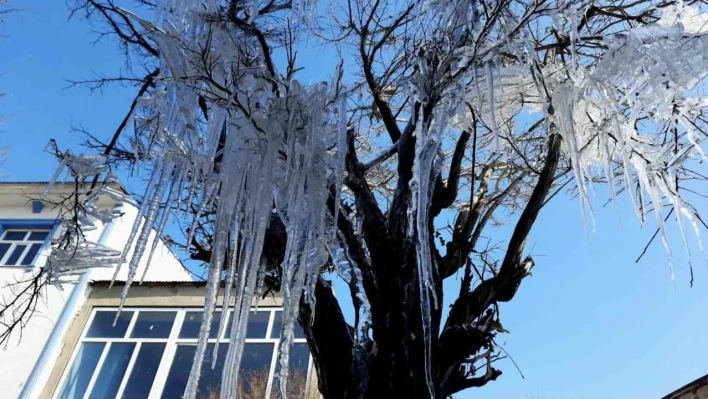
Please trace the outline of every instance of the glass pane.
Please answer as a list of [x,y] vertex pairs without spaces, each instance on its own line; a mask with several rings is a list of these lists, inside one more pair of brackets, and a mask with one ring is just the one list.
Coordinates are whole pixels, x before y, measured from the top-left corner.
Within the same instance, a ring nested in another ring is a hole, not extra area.
[[114,327],[113,325],[117,311],[97,311],[86,336],[89,338],[120,338],[124,337],[131,319],[133,315],[132,311],[122,311]]
[[266,334],[271,312],[262,310],[258,312],[251,311],[249,318],[247,330],[246,334],[246,338],[266,338]]
[[7,265],[15,265],[17,264],[20,257],[24,251],[27,246],[28,245],[16,245],[12,253],[9,257],[7,261],[4,263]]
[[67,399],[82,398],[86,390],[106,343],[98,342],[90,342],[82,344],[76,357],[68,373],[62,390],[58,397],[60,399]]
[[3,243],[4,244],[0,244],[0,261],[4,257],[11,244]]
[[28,240],[33,241],[44,241],[47,237],[49,233],[49,231],[32,231],[29,236]]
[[[287,392],[288,398],[309,398],[307,387],[307,382],[309,359],[310,355],[308,346],[304,343],[298,343],[291,346],[289,354],[289,362]],[[271,394],[271,399],[278,399],[282,397],[280,394],[280,386],[277,378],[273,383],[273,387]]]
[[[251,311],[250,312],[246,334],[246,338],[267,338],[266,334],[271,311],[261,310],[259,312]],[[231,337],[231,329],[233,313],[231,311],[225,335],[227,338]]]
[[301,373],[306,374],[308,369],[310,354],[308,345],[305,343],[296,343],[291,346],[289,354],[289,367],[292,372],[296,371]]
[[21,263],[23,265],[28,265],[32,264],[36,256],[43,244],[39,243],[30,246],[30,248],[26,254],[25,255]]
[[131,334],[131,338],[168,338],[172,328],[176,314],[176,312],[148,311],[142,311],[138,313],[138,317]]
[[[178,345],[161,398],[164,399],[177,399],[182,397],[189,375],[192,364],[195,356],[196,346],[192,345]],[[208,344],[199,381],[197,399],[205,399],[218,398],[221,383],[222,373],[224,362],[228,349],[228,344],[219,344],[217,361],[214,370],[211,366],[213,356],[214,344]]]
[[27,231],[7,231],[4,236],[2,240],[13,241],[23,241],[27,234]]
[[241,397],[264,397],[269,377],[270,368],[275,344],[269,343],[245,343],[243,349],[242,361],[240,371],[241,382],[239,386]]
[[89,399],[114,399],[118,391],[134,349],[136,343],[112,343],[92,390]]
[[120,399],[147,399],[154,380],[155,375],[160,364],[165,347],[165,343],[142,343],[135,363],[125,389]]
[[[201,327],[203,312],[191,311],[186,313],[179,335],[179,338],[189,339],[190,338],[197,338]],[[209,336],[211,338],[216,338],[219,330],[221,316],[221,312],[214,312]]]
[[[282,325],[282,311],[276,311],[274,321],[273,328],[271,332],[271,338],[280,338],[281,331]],[[294,338],[305,338],[304,332],[297,321],[294,325]]]

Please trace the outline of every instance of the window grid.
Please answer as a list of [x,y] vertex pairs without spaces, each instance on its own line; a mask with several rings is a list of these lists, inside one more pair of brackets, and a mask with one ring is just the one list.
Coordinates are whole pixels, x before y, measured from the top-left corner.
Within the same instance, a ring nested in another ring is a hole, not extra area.
[[4,231],[0,231],[0,266],[18,266],[27,267],[33,264],[50,233],[50,229],[9,229]]
[[[83,343],[99,342],[105,344],[82,399],[89,399],[110,350],[114,343],[136,343],[123,376],[115,398],[120,398],[125,390],[143,343],[164,343],[165,347],[148,396],[149,399],[160,399],[166,383],[178,346],[197,345],[198,338],[178,338],[188,312],[200,312],[203,308],[167,308],[127,307],[123,309],[123,313],[129,312],[133,313],[129,324],[122,338],[92,338],[86,336],[98,312],[115,312],[119,308],[109,307],[102,307],[93,309],[69,360],[53,396],[54,399],[59,399],[70,370],[76,359]],[[140,313],[151,311],[176,313],[168,338],[131,338]],[[251,309],[251,314],[265,312],[270,312],[265,334],[266,338],[245,338],[245,344],[254,343],[269,343],[274,345],[268,375],[268,382],[266,390],[266,399],[270,398],[277,366],[279,337],[272,337],[276,312],[282,312],[283,307],[261,307]],[[226,335],[228,328],[224,328],[219,340],[220,344],[228,344],[231,340]],[[308,360],[306,378],[307,383],[306,390],[308,392],[312,362],[311,356]],[[304,338],[293,338],[293,344],[308,342]],[[217,338],[210,338],[207,342],[213,344],[217,342]],[[233,309],[229,308],[229,316],[233,317]],[[211,366],[205,361],[203,368]],[[232,319],[227,317],[227,324]],[[222,310],[217,308],[215,313]]]

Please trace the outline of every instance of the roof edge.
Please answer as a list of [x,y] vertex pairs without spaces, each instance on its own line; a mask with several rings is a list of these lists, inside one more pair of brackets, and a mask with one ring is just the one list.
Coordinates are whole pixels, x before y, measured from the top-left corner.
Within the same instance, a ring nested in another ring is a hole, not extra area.
[[[138,286],[159,287],[206,287],[206,281],[144,281],[143,283],[137,284]],[[111,280],[93,280],[89,281],[89,285],[94,286],[103,287],[107,287],[111,285]],[[115,286],[125,286],[127,281],[116,281],[112,284]],[[224,281],[221,284],[222,288],[224,285]]]
[[661,398],[662,399],[670,399],[674,398],[678,395],[685,393],[689,390],[702,385],[708,385],[708,374],[705,375],[683,386]]
[[[47,185],[51,182],[47,181],[0,181],[0,186],[25,185]],[[115,186],[119,188],[122,193],[126,195],[130,195],[129,193],[123,184],[119,182],[112,182],[107,185],[111,186]],[[76,184],[73,182],[55,182],[54,184],[55,186],[66,185],[74,186]]]

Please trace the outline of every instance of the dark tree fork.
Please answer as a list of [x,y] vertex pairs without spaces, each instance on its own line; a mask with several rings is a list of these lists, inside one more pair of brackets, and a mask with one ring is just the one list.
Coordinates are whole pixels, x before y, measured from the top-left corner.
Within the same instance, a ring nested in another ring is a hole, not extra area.
[[[479,24],[448,49],[450,30],[430,23],[435,17],[421,13],[418,2],[391,2],[384,0],[345,0],[334,5],[333,13],[313,22],[315,37],[326,45],[335,45],[348,51],[345,66],[353,81],[349,86],[348,130],[344,185],[346,189],[336,217],[337,226],[361,272],[361,285],[351,283],[350,292],[358,316],[360,285],[371,302],[371,338],[357,343],[353,327],[347,323],[329,282],[321,275],[316,282],[314,310],[303,298],[298,315],[313,356],[320,391],[326,399],[427,398],[423,332],[415,242],[409,223],[417,128],[426,131],[440,115],[446,92],[456,83],[459,74],[486,67],[494,41],[525,36],[532,62],[501,50],[494,59],[498,67],[520,65],[530,71],[543,102],[541,116],[519,130],[514,127],[518,109],[490,126],[488,105],[466,103],[467,117],[444,132],[444,166],[434,178],[428,223],[434,275],[431,302],[431,370],[435,398],[447,398],[465,389],[483,386],[502,375],[492,364],[506,355],[494,338],[503,331],[498,304],[512,300],[535,263],[524,246],[541,209],[563,189],[576,193],[570,158],[562,151],[563,139],[554,115],[553,95],[541,70],[553,64],[578,59],[587,67],[598,61],[606,49],[602,35],[657,21],[659,11],[673,1],[625,0],[575,4],[582,9],[573,39],[549,23],[531,24],[567,6],[552,0],[519,0],[479,1]],[[139,91],[126,117],[107,141],[86,131],[86,145],[107,155],[111,166],[117,169],[133,166],[148,148],[139,134],[145,126],[128,123],[140,99],[160,87],[159,51],[145,27],[111,0],[68,0],[72,15],[92,20],[100,35],[116,38],[126,57],[126,72],[121,76],[78,82],[95,89],[114,82],[135,85]],[[299,71],[290,16],[292,4],[289,0],[260,1],[251,23],[249,2],[224,0],[213,24],[225,24],[254,43],[238,55],[240,65],[265,64],[264,74],[274,95],[279,96]],[[228,96],[236,111],[248,116],[250,103],[241,103],[239,95],[222,88],[212,73],[215,56],[208,44],[195,57],[200,75],[195,79],[219,90],[200,90],[199,110],[206,120],[211,104]],[[274,212],[270,222],[263,256],[270,269],[264,280],[268,291],[278,291],[287,235],[283,223]],[[215,214],[210,208],[199,218],[193,240],[174,244],[197,261],[210,261]],[[443,281],[457,278],[461,281],[461,289],[449,308],[444,308]],[[484,233],[504,222],[510,224],[508,239],[502,243],[490,242]],[[426,91],[425,99],[411,99],[403,84],[414,77]],[[149,15],[156,5],[147,0],[134,0],[137,13]],[[463,48],[473,51],[467,62],[451,55]],[[506,154],[492,150],[497,129]],[[330,215],[337,207],[334,186],[328,201]],[[199,204],[180,202],[183,211],[195,212]],[[666,128],[666,139],[679,141],[678,132]],[[696,177],[686,166],[676,178]],[[278,65],[274,53],[280,51],[286,65]],[[523,104],[528,93],[520,93],[514,100]],[[618,176],[623,175],[620,166],[612,165]],[[455,215],[447,226],[443,219]]]

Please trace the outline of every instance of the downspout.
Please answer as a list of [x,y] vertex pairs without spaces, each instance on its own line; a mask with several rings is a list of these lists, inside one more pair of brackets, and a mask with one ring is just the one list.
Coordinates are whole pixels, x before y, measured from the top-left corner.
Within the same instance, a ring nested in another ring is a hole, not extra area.
[[[32,394],[38,381],[46,366],[51,353],[57,348],[66,329],[74,314],[75,308],[81,296],[85,291],[92,270],[87,270],[81,277],[72,290],[70,295],[41,353],[20,393],[18,399],[34,399]],[[114,223],[112,219],[104,227],[98,239],[97,244],[105,246],[108,238],[114,227]]]

